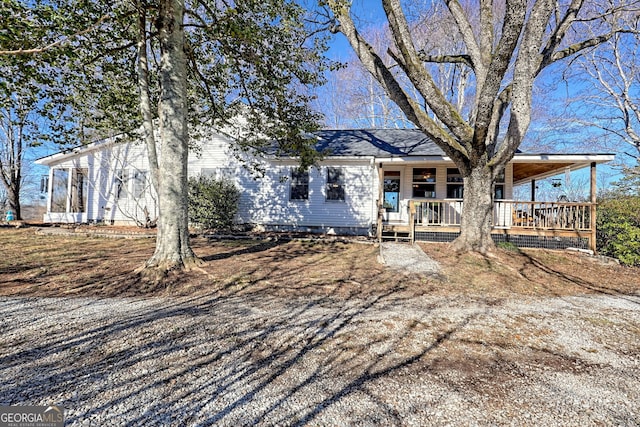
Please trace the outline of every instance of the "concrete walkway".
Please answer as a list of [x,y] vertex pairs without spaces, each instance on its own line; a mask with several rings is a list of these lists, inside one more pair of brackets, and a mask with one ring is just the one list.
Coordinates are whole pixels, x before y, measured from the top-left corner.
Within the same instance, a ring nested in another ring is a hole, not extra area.
[[415,273],[426,274],[436,274],[440,271],[440,267],[438,263],[427,255],[418,245],[414,245],[407,243],[383,242],[380,248],[380,261],[384,264],[393,269]]

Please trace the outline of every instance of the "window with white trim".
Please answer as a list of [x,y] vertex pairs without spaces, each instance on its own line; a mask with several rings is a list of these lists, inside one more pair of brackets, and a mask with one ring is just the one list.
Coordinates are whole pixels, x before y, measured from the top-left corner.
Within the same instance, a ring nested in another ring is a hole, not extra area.
[[291,169],[290,192],[290,200],[308,200],[309,192],[309,174],[307,170]]
[[78,213],[86,212],[88,191],[88,168],[72,168],[71,193],[71,200],[70,202],[71,212]]
[[505,199],[505,173],[504,168],[501,173],[496,177],[494,187],[494,199],[497,200]]
[[326,195],[326,201],[345,201],[344,176],[344,170],[340,168],[329,167],[327,170]]
[[133,197],[136,199],[143,197],[145,191],[147,186],[147,171],[134,171],[133,176]]
[[232,180],[234,179],[234,173],[232,168],[224,168],[219,167],[215,168],[201,168],[200,175],[205,177],[212,178],[219,180],[223,179]]
[[116,200],[125,199],[128,195],[128,169],[120,169],[115,171],[114,178],[114,182],[115,196]]
[[60,168],[58,169],[54,169],[52,174],[53,178],[50,202],[50,212],[59,213],[65,213],[67,210],[67,202],[68,188],[69,170],[67,169]]
[[436,198],[436,168],[413,168],[412,189],[412,197],[417,198]]
[[464,190],[463,178],[458,169],[456,168],[447,168],[447,198],[461,199],[463,198]]

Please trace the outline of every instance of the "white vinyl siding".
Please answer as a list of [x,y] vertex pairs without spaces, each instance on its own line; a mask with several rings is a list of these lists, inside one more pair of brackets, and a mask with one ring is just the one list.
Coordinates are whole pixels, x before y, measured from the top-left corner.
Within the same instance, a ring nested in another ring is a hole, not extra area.
[[[231,151],[229,139],[216,135],[202,141],[198,154],[189,156],[189,177],[202,174],[231,178],[240,190],[239,211],[235,220],[240,223],[279,227],[308,228],[328,230],[334,228],[338,232],[340,228],[365,230],[376,223],[379,182],[378,174],[387,167],[381,169],[369,158],[326,158],[308,171],[307,198],[303,200],[291,200],[291,171],[299,166],[293,160],[259,159],[240,159]],[[132,223],[134,219],[144,220],[145,211],[149,212],[152,220],[157,216],[156,197],[150,182],[148,159],[143,144],[115,144],[64,156],[60,161],[50,165],[49,187],[55,187],[57,177],[64,175],[71,176],[73,168],[86,168],[88,177],[85,212],[70,212],[64,204],[60,206],[61,213],[50,209],[44,220],[50,222],[87,222],[99,220],[115,223]],[[446,170],[454,165],[441,161],[412,165],[393,164],[392,170],[402,170],[400,213],[403,219],[407,218],[407,202],[412,198],[413,168],[436,168],[435,199],[446,198]],[[505,199],[512,198],[512,166],[508,165],[505,172]],[[136,187],[140,191],[144,187],[140,198],[134,198],[134,177],[145,175],[146,185]],[[343,186],[337,201],[327,191],[328,184]],[[339,170],[340,182],[329,182],[330,170]],[[243,163],[256,164],[262,173],[253,172],[243,167]],[[63,199],[68,197],[70,186],[61,190]],[[125,183],[119,176],[129,177]]]

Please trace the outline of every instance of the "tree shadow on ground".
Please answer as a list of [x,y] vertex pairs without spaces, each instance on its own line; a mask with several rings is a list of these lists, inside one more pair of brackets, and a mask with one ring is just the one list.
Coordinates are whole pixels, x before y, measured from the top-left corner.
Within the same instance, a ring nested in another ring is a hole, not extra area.
[[[393,273],[368,262],[375,249],[336,244],[283,244],[278,242],[216,245],[199,241],[196,249],[210,259],[203,275],[192,273],[174,277],[176,289],[186,291],[182,297],[149,298],[160,293],[132,293],[128,299],[108,288],[97,298],[1,298],[0,310],[4,318],[0,331],[0,401],[6,404],[59,404],[67,408],[68,424],[92,422],[97,425],[302,425],[346,423],[388,425],[407,423],[407,415],[427,420],[426,409],[438,398],[420,391],[426,381],[445,399],[459,398],[468,410],[490,394],[501,402],[507,400],[515,377],[535,380],[536,374],[526,371],[532,362],[569,371],[576,366],[590,367],[570,353],[542,346],[535,340],[525,343],[504,336],[518,332],[511,324],[503,326],[490,305],[474,303],[459,309],[465,300],[464,290],[434,300],[432,292],[447,283],[432,283],[419,276]],[[594,285],[589,281],[549,266],[531,254],[528,263],[539,272],[586,287]],[[98,273],[90,271],[75,282],[76,289],[90,285]],[[195,293],[181,287],[197,279],[204,290]],[[500,334],[484,336],[486,325],[501,327]],[[75,247],[80,257],[90,247],[82,245]],[[554,393],[553,384],[541,384],[545,392]],[[541,277],[529,276],[528,283],[543,283]],[[521,351],[521,359],[514,359],[513,350]],[[72,274],[71,265],[64,264],[65,272]],[[243,262],[231,263],[237,256]]]
[[[528,278],[527,267],[532,267],[536,270],[578,287],[582,289],[587,293],[593,293],[603,295],[615,296],[636,304],[640,304],[640,297],[638,286],[627,289],[622,289],[617,285],[611,285],[606,282],[606,278],[598,277],[585,278],[584,275],[580,275],[580,266],[576,265],[573,272],[569,272],[560,268],[556,268],[552,267],[531,253],[521,253],[527,259],[527,264],[520,269],[520,272],[523,276]],[[540,279],[530,278],[533,281],[540,282]],[[590,263],[596,261],[586,261]]]
[[[67,408],[67,424],[74,425],[89,422],[133,426],[156,425],[268,425],[363,424],[403,425],[411,415],[422,421],[429,419],[425,411],[434,407],[438,395],[459,399],[472,407],[489,398],[503,402],[523,377],[532,383],[539,380],[537,372],[565,372],[575,375],[589,375],[595,367],[569,351],[543,346],[534,338],[518,343],[518,338],[508,338],[505,334],[525,334],[513,325],[519,320],[510,316],[508,324],[489,307],[476,304],[459,311],[431,305],[406,294],[400,279],[394,286],[379,294],[353,292],[349,297],[337,291],[310,297],[284,298],[267,294],[249,284],[220,295],[154,299],[41,299],[37,300],[5,299],[0,306],[5,319],[0,357],[0,400],[5,404],[59,404]],[[535,390],[554,393],[554,384],[537,383]],[[427,382],[434,395],[420,391]],[[19,323],[27,318],[35,327]],[[496,334],[487,331],[487,327],[500,329]],[[538,323],[531,318],[528,328]]]
[[[454,325],[450,325],[429,341],[415,341],[415,323],[408,323],[392,333],[375,333],[369,337],[358,336],[362,326],[376,321],[380,311],[399,302],[393,296],[400,287],[374,297],[334,298],[333,294],[307,301],[284,301],[245,291],[239,296],[228,294],[220,298],[188,298],[137,305],[139,301],[122,301],[123,306],[131,305],[121,317],[112,313],[102,313],[89,325],[80,320],[84,311],[100,310],[100,301],[75,302],[65,313],[57,311],[57,317],[70,316],[74,321],[31,339],[32,344],[8,343],[0,359],[0,400],[9,404],[20,404],[55,401],[70,410],[67,420],[71,425],[100,415],[102,422],[126,421],[125,425],[145,425],[149,423],[189,424],[189,414],[200,424],[252,425],[268,418],[275,424],[307,424],[347,396],[364,391],[369,384],[412,366],[466,325],[473,315]],[[30,313],[38,323],[37,310],[54,312],[54,300],[42,300],[43,304]],[[373,355],[367,350],[372,346],[383,346],[385,350]],[[397,352],[402,345],[411,346],[411,351]],[[196,333],[203,328],[212,334]]]

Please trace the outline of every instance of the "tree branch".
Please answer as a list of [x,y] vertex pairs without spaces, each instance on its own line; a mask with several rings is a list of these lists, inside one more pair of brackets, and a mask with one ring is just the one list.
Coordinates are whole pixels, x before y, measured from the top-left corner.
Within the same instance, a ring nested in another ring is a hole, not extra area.
[[553,0],[539,0],[534,5],[529,14],[528,20],[525,26],[514,67],[511,89],[511,114],[506,134],[503,142],[498,148],[492,160],[493,164],[504,164],[512,157],[523,138],[530,123],[531,117],[532,91],[532,83],[539,69],[542,59],[539,53],[543,42],[543,37],[553,10]]
[[[495,141],[488,141],[487,136],[493,133],[491,128],[499,125],[491,121],[496,117],[493,110],[495,101],[500,91],[504,77],[510,65],[524,26],[527,10],[526,1],[513,1],[508,2],[502,29],[502,34],[494,52],[491,46],[482,48],[488,50],[490,62],[487,66],[483,66],[484,74],[483,81],[478,83],[476,99],[476,106],[485,106],[474,112],[475,117],[474,130],[474,145],[483,151],[488,142],[491,146]],[[497,137],[496,133],[493,137]]]
[[616,30],[609,33],[576,43],[560,51],[553,53],[547,60],[542,62],[538,71],[538,73],[547,66],[554,62],[564,59],[586,49],[599,45],[608,41],[615,35],[619,33],[623,33],[640,34],[640,31],[630,30]]
[[425,62],[434,63],[455,63],[464,64],[473,70],[473,64],[470,56],[466,54],[454,55],[432,55],[426,54],[424,50],[419,50],[418,55],[419,59]]
[[[488,64],[491,60],[490,52],[492,51],[494,43],[493,20],[493,0],[480,0],[480,40],[479,47],[482,57],[483,64]],[[489,56],[485,54],[489,52]]]
[[438,88],[432,77],[425,69],[414,46],[409,27],[401,7],[399,0],[382,0],[384,10],[387,16],[393,39],[401,54],[403,61],[403,67],[407,76],[413,85],[420,93],[429,107],[439,119],[463,145],[472,140],[474,130],[466,123],[452,104],[446,98]]
[[461,34],[465,45],[468,51],[473,65],[478,66],[483,63],[481,51],[475,38],[472,26],[466,16],[463,9],[458,0],[446,0],[445,2],[454,19]]
[[79,37],[88,33],[94,30],[100,26],[103,22],[109,18],[109,15],[104,15],[94,24],[87,28],[83,30],[77,32],[71,35],[61,39],[39,48],[28,49],[10,50],[0,50],[0,55],[23,55],[36,54],[40,53],[56,48],[62,47],[70,43],[73,38]]
[[553,54],[555,50],[560,44],[564,38],[568,30],[575,20],[583,4],[584,0],[573,0],[567,9],[563,17],[559,20],[557,25],[551,36],[549,38],[546,45],[543,50],[542,54],[543,58],[543,63],[547,61]]
[[387,94],[400,108],[410,121],[436,141],[446,153],[454,159],[464,162],[468,155],[466,148],[461,145],[446,131],[427,115],[420,105],[407,94],[374,50],[357,31],[349,13],[349,7],[343,3],[335,0],[329,0],[329,5],[340,23],[339,29],[346,37],[365,68],[380,84]]

